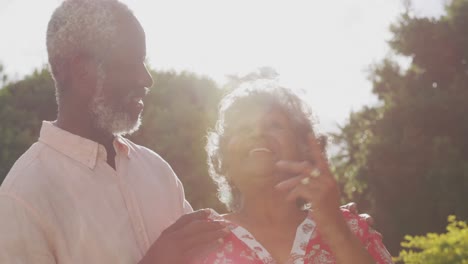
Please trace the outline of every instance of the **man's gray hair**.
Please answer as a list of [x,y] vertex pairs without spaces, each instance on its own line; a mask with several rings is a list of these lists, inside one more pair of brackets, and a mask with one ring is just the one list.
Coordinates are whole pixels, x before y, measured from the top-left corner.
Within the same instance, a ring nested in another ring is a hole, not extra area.
[[106,53],[112,46],[113,42],[117,35],[117,19],[123,15],[133,15],[129,8],[124,4],[116,0],[65,0],[53,13],[48,25],[46,39],[49,63],[51,72],[56,84],[57,100],[59,101],[62,92],[65,87],[69,73],[67,67],[69,60],[78,55],[83,55],[93,59],[99,64],[105,59]]

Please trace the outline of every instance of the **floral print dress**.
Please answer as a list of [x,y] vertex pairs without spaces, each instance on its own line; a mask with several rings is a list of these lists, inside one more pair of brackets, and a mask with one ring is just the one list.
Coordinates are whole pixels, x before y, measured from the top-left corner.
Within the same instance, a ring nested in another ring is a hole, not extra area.
[[[200,264],[277,264],[268,251],[255,239],[251,233],[242,227],[231,222],[230,223],[231,234],[225,237],[221,246],[215,251],[192,263]],[[297,228],[296,235],[288,262],[288,264],[320,264],[325,263],[329,264],[336,263],[335,259],[330,249],[321,238],[317,231],[315,222],[312,218],[311,212]],[[376,263],[383,264],[393,263],[391,256],[381,241],[381,235],[370,227],[364,219],[355,214],[350,213],[348,210],[342,209],[343,215],[353,233],[357,236],[374,259]],[[226,220],[214,211],[208,218],[212,220]]]

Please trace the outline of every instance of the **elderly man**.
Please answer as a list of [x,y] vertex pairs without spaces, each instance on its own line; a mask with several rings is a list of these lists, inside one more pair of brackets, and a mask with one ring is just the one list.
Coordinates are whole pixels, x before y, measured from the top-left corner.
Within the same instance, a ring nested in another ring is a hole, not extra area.
[[15,164],[0,187],[0,263],[161,263],[166,264],[185,263],[187,259],[212,247],[227,233],[223,222],[213,223],[204,222],[208,212],[203,210],[192,213],[192,209],[185,199],[182,185],[168,164],[155,153],[122,137],[138,129],[143,108],[142,100],[153,81],[145,66],[145,32],[128,7],[116,0],[66,0],[53,13],[47,29],[47,46],[50,68],[55,82],[58,106],[58,116],[55,122],[43,122],[39,139]]

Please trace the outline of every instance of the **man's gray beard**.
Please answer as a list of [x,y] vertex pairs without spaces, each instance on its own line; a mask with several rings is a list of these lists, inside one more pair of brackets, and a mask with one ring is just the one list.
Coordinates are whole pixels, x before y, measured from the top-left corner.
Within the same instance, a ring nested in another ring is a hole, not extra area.
[[120,135],[131,134],[138,130],[141,124],[141,113],[136,120],[132,120],[129,113],[126,112],[121,109],[116,109],[112,104],[107,101],[105,96],[103,92],[103,86],[101,81],[98,81],[95,94],[89,106],[89,109],[93,118],[94,126],[99,130],[111,133],[114,135]]

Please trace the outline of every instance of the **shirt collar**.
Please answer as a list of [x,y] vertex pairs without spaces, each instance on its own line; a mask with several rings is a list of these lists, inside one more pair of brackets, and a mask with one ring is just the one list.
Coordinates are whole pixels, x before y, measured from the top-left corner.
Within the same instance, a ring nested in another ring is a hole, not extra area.
[[[316,226],[316,224],[312,216],[312,210],[308,210],[306,218],[303,221],[296,229],[296,234],[290,254],[288,263],[299,264],[304,264],[304,257],[306,253],[306,248],[314,233]],[[235,236],[250,249],[265,263],[275,263],[271,255],[255,238],[248,230],[243,227],[228,221],[228,227]],[[213,210],[210,210],[209,219],[214,220],[227,220]]]
[[[40,133],[39,141],[62,153],[70,158],[79,162],[91,169],[95,168],[98,159],[102,159],[106,160],[107,154],[104,146],[94,141],[71,133],[56,126],[51,122],[47,121],[43,121]],[[113,143],[117,155],[124,154],[128,159],[130,156],[130,149],[128,142],[122,136],[116,136],[116,137]]]
[[128,140],[123,137],[119,135],[115,137],[114,143],[114,147],[116,151],[116,153],[120,153],[125,154],[126,158],[130,158],[130,150],[133,149],[129,143]]

